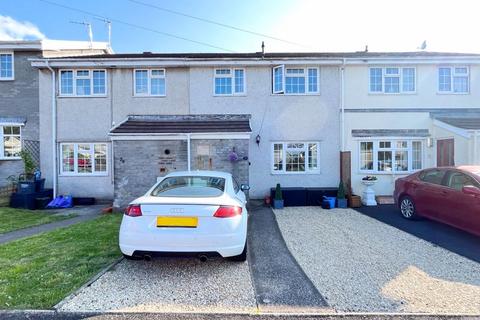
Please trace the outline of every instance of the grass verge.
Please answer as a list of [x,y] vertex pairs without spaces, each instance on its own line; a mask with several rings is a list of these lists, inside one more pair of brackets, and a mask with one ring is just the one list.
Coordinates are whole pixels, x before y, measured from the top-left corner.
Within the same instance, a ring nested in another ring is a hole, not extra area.
[[118,246],[118,231],[121,218],[121,214],[111,214],[86,222],[8,243],[0,246],[0,309],[45,309],[50,308],[91,278],[103,268],[121,256]]
[[0,234],[9,232],[30,227],[71,218],[75,215],[62,216],[56,215],[49,213],[34,211],[23,209],[18,209],[6,207],[0,207]]

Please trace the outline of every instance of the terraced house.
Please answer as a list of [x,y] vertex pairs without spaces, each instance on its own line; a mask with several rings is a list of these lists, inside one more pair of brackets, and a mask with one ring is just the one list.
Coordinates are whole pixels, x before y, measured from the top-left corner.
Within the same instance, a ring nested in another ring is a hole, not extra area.
[[40,134],[39,127],[39,92],[38,71],[32,67],[29,59],[33,58],[112,53],[107,43],[75,41],[39,40],[37,41],[0,41],[0,187],[8,183],[7,178],[12,175],[16,176],[23,172],[23,165],[18,153],[23,148],[29,150],[35,160],[39,162],[39,140]]
[[361,177],[373,173],[380,178],[378,194],[391,194],[395,178],[425,167],[440,165],[479,163],[480,108],[478,97],[480,56],[475,55],[422,52],[404,53],[289,53],[201,54],[104,54],[86,57],[40,58],[32,60],[32,65],[39,69],[41,170],[56,193],[111,199],[120,207],[142,194],[161,176],[173,170],[215,169],[232,172],[239,182],[251,184],[250,197],[263,198],[277,182],[286,187],[337,187],[340,180],[340,151],[351,151],[351,169],[342,175],[358,194],[362,191]]

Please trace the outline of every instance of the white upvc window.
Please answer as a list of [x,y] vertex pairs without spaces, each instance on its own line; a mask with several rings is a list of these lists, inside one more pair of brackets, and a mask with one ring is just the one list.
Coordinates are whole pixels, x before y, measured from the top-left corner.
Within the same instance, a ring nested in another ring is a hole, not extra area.
[[72,175],[76,176],[87,175],[95,175],[106,176],[108,173],[108,149],[106,143],[60,143],[60,157],[61,155],[60,172],[61,175]]
[[319,142],[299,141],[294,142],[272,142],[272,173],[283,173],[287,174],[304,173],[320,173],[320,169]]
[[11,125],[8,124],[4,125],[0,125],[0,159],[9,160],[16,159],[20,159],[20,152],[22,148],[21,139],[21,126],[17,125]]
[[59,90],[60,96],[74,96],[78,97],[93,96],[105,96],[107,92],[107,72],[103,69],[84,69],[80,70],[59,70]]
[[300,67],[286,67],[282,65],[272,68],[272,90],[273,94],[298,95],[319,94],[320,91],[319,86],[319,77],[320,71],[318,67],[310,67],[306,68]]
[[214,81],[213,85],[214,95],[222,96],[229,95],[245,95],[246,91],[246,82],[245,69],[241,68],[215,68],[214,71]]
[[407,93],[415,93],[416,89],[416,69],[413,67],[371,67],[369,70],[369,92],[372,93],[394,94]]
[[421,140],[405,139],[377,139],[375,140],[363,140],[359,142],[359,171],[371,173],[406,173],[422,169],[423,165],[423,144]]
[[161,97],[166,96],[166,69],[134,69],[134,96],[159,96]]
[[469,67],[465,66],[442,66],[438,68],[438,89],[439,93],[465,94],[469,92]]
[[0,81],[3,80],[14,80],[14,56],[13,52],[0,52]]

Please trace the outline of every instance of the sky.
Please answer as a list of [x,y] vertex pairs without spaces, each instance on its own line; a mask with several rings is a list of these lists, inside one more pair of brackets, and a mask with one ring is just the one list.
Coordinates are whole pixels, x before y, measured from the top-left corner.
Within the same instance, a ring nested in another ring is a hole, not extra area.
[[[426,51],[472,52],[480,53],[479,20],[480,1],[470,0],[396,0],[205,0],[0,0],[0,40],[45,38],[67,40],[89,40],[85,26],[72,22],[87,22],[92,24],[94,41],[108,41],[107,26],[98,17],[105,17],[112,21],[112,47],[115,52],[255,52],[261,50],[261,42],[265,42],[265,52],[340,51],[363,51],[368,44],[368,51],[417,51],[425,39],[427,44]],[[236,28],[251,31],[250,33],[206,22],[205,19]],[[157,7],[200,18],[195,19],[156,8]],[[77,10],[72,10],[60,6],[67,6]]]

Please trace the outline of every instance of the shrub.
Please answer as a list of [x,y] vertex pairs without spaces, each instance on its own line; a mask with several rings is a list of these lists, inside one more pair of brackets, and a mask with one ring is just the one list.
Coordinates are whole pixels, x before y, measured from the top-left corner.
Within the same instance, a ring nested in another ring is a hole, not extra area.
[[343,181],[340,181],[338,190],[337,194],[337,198],[340,199],[345,199],[345,190]]
[[281,189],[281,187],[279,183],[277,183],[275,193],[275,200],[281,200],[283,199]]

